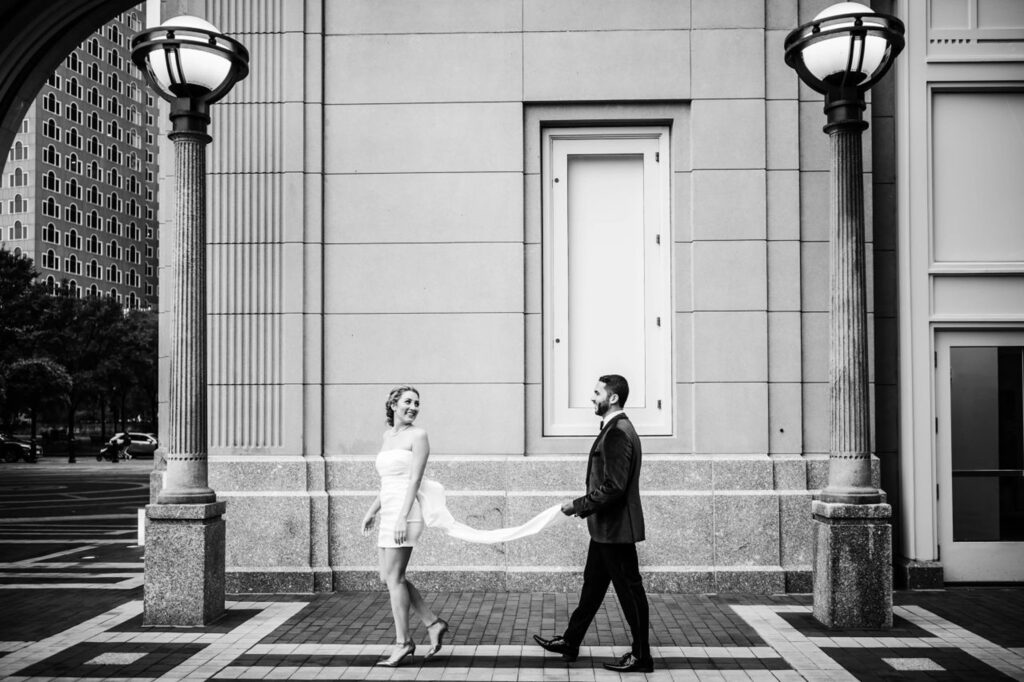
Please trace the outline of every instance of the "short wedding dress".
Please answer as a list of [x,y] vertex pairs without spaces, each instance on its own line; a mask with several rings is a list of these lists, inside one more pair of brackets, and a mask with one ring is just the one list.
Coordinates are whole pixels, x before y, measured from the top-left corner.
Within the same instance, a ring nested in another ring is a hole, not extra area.
[[[475,529],[456,520],[447,508],[444,487],[436,481],[424,477],[407,518],[409,522],[422,522],[425,526],[440,529],[451,537],[474,543],[491,544],[509,541],[533,535],[544,529],[569,519],[561,511],[561,504],[551,506],[524,523],[515,527],[486,530]],[[381,481],[380,492],[380,514],[378,536],[378,547],[409,547],[414,546],[419,534],[413,525],[405,544],[397,544],[394,540],[394,528],[408,489],[412,452],[404,449],[387,449],[377,455],[375,466]]]

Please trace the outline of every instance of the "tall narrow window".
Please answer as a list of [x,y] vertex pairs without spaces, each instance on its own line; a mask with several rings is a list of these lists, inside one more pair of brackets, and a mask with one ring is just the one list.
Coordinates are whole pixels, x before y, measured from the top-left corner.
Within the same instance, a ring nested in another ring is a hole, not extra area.
[[642,435],[673,435],[672,329],[669,129],[663,126],[608,128],[551,128],[543,131],[544,291],[544,433],[549,436],[592,435],[596,422],[590,400],[595,382],[601,374],[622,374],[631,383],[626,410]]

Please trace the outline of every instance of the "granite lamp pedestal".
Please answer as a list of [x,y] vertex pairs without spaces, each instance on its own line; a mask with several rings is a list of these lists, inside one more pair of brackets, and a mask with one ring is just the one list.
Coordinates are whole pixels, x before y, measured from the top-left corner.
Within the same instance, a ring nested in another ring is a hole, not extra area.
[[833,503],[816,500],[812,502],[814,557],[813,584],[813,615],[820,622],[831,629],[890,629],[892,625],[892,579],[891,508],[889,504],[855,504]]
[[143,625],[178,626],[204,626],[220,618],[225,613],[225,522],[223,517],[226,507],[224,501],[204,504],[152,504],[147,506],[146,546]]

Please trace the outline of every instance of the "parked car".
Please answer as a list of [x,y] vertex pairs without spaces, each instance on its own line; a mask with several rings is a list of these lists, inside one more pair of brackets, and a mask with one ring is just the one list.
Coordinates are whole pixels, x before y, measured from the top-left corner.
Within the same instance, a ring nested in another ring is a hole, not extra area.
[[[128,432],[127,435],[130,441],[127,451],[132,457],[152,457],[154,452],[158,446],[158,442],[154,434],[134,432]],[[124,432],[119,432],[112,438],[118,438]]]
[[36,450],[36,456],[33,456],[31,444],[7,434],[0,433],[0,458],[5,462],[16,462],[20,460],[27,462],[36,462],[38,457],[43,455],[42,449],[37,443]]

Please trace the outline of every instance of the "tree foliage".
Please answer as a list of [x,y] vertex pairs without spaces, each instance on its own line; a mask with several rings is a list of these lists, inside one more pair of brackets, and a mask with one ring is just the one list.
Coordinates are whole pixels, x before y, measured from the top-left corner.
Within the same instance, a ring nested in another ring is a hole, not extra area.
[[[103,297],[76,298],[63,286],[52,296],[46,286],[36,282],[31,259],[0,249],[0,419],[9,424],[21,416],[29,416],[31,409],[24,392],[12,391],[11,372],[19,362],[29,359],[47,360],[58,365],[70,382],[61,396],[65,411],[61,423],[73,434],[79,413],[106,414],[106,406],[112,406],[124,425],[128,415],[142,415],[155,425],[157,356],[156,315],[150,311],[124,311],[115,300]],[[57,392],[58,385],[50,385]]]
[[7,399],[28,413],[31,423],[31,439],[35,444],[38,418],[45,415],[46,411],[66,403],[72,384],[72,378],[63,366],[48,358],[29,358],[15,361],[5,369]]

